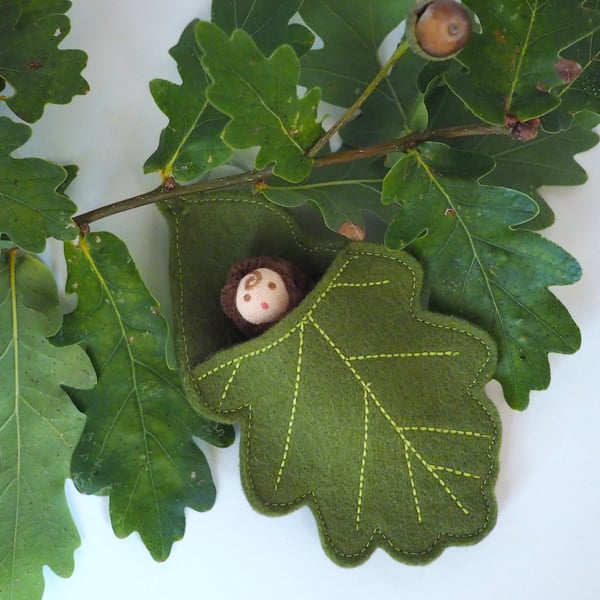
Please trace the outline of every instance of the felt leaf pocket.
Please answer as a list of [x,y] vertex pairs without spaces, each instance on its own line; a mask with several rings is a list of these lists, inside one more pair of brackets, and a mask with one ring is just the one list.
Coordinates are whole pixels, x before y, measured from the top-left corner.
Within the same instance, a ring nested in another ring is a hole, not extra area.
[[[296,309],[262,335],[219,351],[202,362],[197,351],[200,342],[194,341],[195,362],[186,362],[190,403],[199,410],[221,421],[241,423],[241,472],[245,491],[254,508],[267,514],[284,514],[306,504],[314,511],[325,550],[338,563],[352,566],[365,560],[379,546],[397,559],[413,563],[428,562],[449,545],[476,542],[490,530],[497,518],[493,489],[498,467],[499,420],[494,407],[482,390],[495,368],[495,349],[486,335],[463,321],[427,312],[420,307],[421,268],[412,257],[369,244],[351,244],[338,251],[334,261],[323,248],[315,250],[321,261],[332,263],[310,293]],[[300,250],[298,239],[287,240],[293,226],[278,242],[289,258],[293,247],[300,258],[314,257],[307,247]],[[175,276],[175,297],[189,297],[184,271]],[[271,211],[281,219],[287,214],[259,203],[259,212]],[[253,241],[265,243],[263,236],[275,231],[268,226]],[[211,259],[195,266],[199,271],[214,263]],[[191,315],[179,301],[180,314]],[[226,243],[221,250],[235,254]],[[249,210],[246,222],[252,221],[253,210]],[[186,331],[187,324],[179,323],[180,331]],[[203,336],[201,324],[195,334]]]
[[328,234],[329,241],[305,235],[285,211],[266,201],[248,194],[230,193],[222,197],[207,197],[200,194],[195,198],[171,202],[161,207],[170,229],[170,256],[171,292],[173,303],[175,345],[179,363],[183,368],[184,381],[188,394],[194,397],[197,391],[190,375],[193,368],[219,350],[240,343],[244,338],[224,314],[219,301],[220,293],[232,265],[242,259],[253,256],[271,256],[285,258],[296,263],[311,277],[318,277],[325,271],[343,245]]

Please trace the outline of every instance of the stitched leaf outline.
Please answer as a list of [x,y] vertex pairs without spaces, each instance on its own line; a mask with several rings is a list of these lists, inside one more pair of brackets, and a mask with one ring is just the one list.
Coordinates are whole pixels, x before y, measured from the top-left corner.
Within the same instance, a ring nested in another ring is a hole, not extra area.
[[262,336],[219,353],[193,371],[198,396],[191,401],[221,420],[242,422],[242,474],[245,490],[256,509],[269,514],[284,514],[305,503],[316,513],[324,548],[335,561],[350,566],[364,561],[378,545],[399,560],[416,563],[429,561],[450,544],[473,543],[493,527],[496,511],[492,488],[496,477],[499,428],[497,413],[481,389],[494,370],[495,354],[487,336],[462,321],[424,311],[418,305],[422,272],[415,260],[404,254],[390,252],[369,244],[352,244],[342,251],[313,291],[296,310]]

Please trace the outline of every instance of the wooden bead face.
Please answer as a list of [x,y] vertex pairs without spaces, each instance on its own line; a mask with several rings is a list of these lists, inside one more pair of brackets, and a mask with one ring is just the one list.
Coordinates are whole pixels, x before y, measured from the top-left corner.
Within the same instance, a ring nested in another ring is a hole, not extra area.
[[289,296],[283,280],[279,274],[273,270],[266,268],[259,268],[247,274],[241,279],[236,292],[236,307],[241,316],[248,322],[255,325],[274,322],[287,311],[289,304]]

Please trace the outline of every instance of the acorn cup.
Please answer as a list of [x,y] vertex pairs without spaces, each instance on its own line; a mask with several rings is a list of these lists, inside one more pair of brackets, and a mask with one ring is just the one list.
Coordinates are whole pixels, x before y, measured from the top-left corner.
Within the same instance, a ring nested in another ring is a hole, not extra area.
[[462,4],[453,0],[418,0],[415,8],[407,18],[406,29],[406,37],[414,51],[428,60],[446,60],[455,56],[466,44],[472,35],[473,27],[471,15]]

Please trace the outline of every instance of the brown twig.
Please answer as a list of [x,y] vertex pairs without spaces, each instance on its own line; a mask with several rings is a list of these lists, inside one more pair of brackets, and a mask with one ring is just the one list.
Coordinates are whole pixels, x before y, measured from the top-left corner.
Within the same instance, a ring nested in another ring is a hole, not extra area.
[[[269,179],[273,174],[273,168],[269,167],[261,170],[254,170],[230,176],[183,186],[161,186],[152,191],[103,206],[75,217],[74,221],[81,229],[97,220],[139,207],[197,193],[209,192],[252,184]],[[404,152],[427,141],[450,139],[460,137],[488,135],[511,135],[510,127],[476,124],[475,125],[444,128],[422,133],[412,133],[397,139],[366,147],[341,151],[314,159],[313,168],[319,168],[376,157],[394,152]]]

